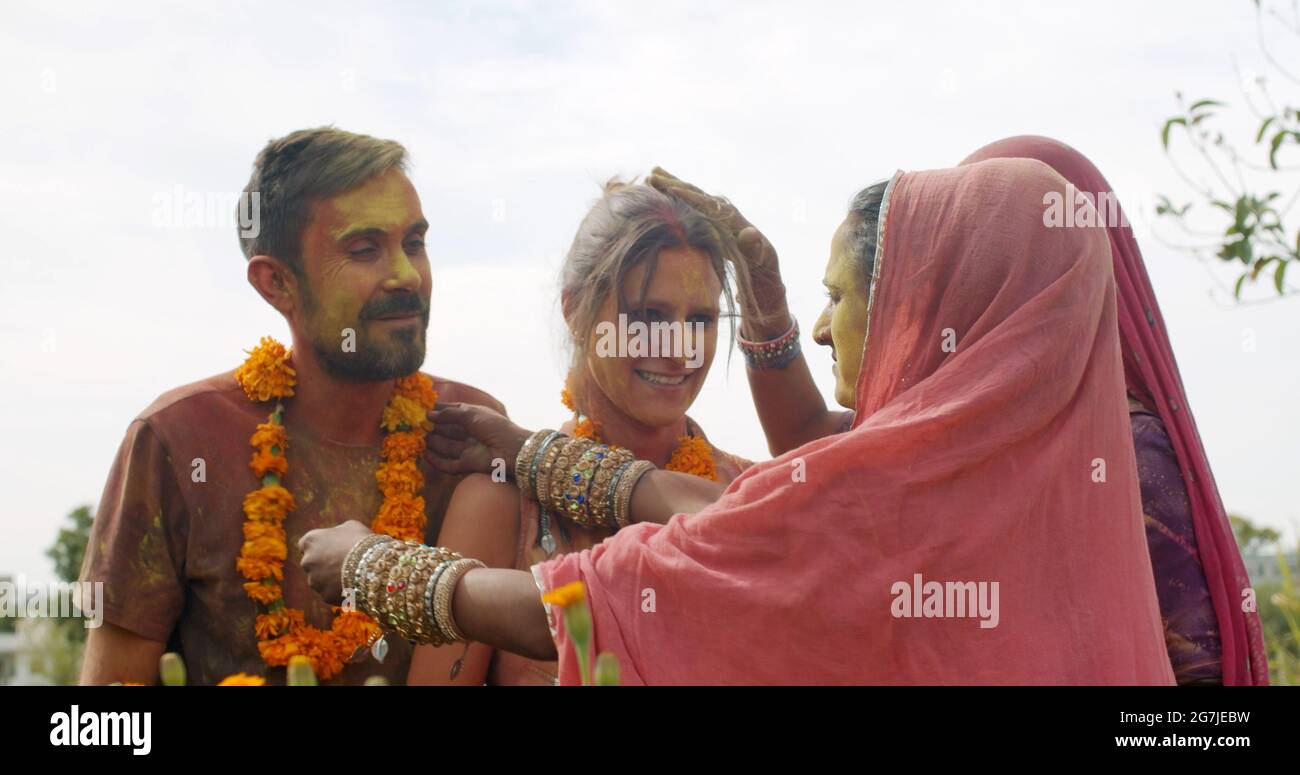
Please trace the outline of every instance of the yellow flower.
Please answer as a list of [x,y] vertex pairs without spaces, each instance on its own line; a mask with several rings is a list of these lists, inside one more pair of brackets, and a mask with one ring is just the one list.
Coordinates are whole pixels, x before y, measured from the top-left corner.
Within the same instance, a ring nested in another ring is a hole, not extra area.
[[294,395],[293,388],[296,383],[296,372],[289,364],[289,355],[284,346],[270,337],[263,337],[258,346],[249,352],[249,358],[235,371],[234,375],[249,399],[265,402],[273,398],[287,397]]
[[247,674],[240,672],[227,677],[217,684],[219,686],[262,686],[266,685],[266,681],[264,677]]
[[543,596],[543,601],[549,604],[565,607],[585,601],[585,586],[583,582],[576,581],[546,592]]
[[419,402],[404,396],[395,394],[384,409],[381,422],[381,426],[390,432],[398,430],[402,425],[412,429],[432,430],[432,424],[428,422],[426,409]]

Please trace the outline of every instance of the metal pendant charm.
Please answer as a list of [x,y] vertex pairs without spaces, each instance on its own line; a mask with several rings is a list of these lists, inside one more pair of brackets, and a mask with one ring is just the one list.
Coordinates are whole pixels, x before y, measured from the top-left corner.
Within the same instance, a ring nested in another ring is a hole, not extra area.
[[371,654],[377,662],[382,663],[388,654],[389,647],[385,637],[380,637],[371,648]]

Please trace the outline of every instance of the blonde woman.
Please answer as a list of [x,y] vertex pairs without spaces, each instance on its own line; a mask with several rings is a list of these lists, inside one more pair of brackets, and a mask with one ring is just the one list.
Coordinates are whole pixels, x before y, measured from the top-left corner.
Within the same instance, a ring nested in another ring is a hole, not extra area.
[[[749,293],[747,270],[733,263],[737,248],[725,230],[678,198],[669,197],[648,186],[611,182],[580,224],[561,274],[561,303],[573,356],[564,388],[555,385],[558,416],[562,399],[571,417],[560,430],[624,448],[661,468],[692,474],[725,486],[751,463],[714,447],[687,412],[702,388],[717,351],[723,300],[729,313],[733,304],[728,267],[741,294]],[[477,473],[458,485],[447,512],[437,544],[498,567],[526,570],[537,562],[593,546],[614,533],[608,528],[584,528],[564,516],[543,510],[512,486]],[[555,684],[557,664],[536,661],[476,643],[440,647],[420,646],[412,658],[409,684]]]

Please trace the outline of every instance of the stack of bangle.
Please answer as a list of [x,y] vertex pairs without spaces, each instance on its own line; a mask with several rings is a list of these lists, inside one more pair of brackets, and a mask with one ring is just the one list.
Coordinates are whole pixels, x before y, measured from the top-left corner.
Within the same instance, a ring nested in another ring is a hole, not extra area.
[[523,446],[516,461],[516,480],[521,491],[545,510],[561,514],[586,527],[604,526],[617,530],[630,524],[630,497],[639,477],[655,467],[650,462],[637,460],[631,451],[583,438],[569,437],[550,430],[542,430],[532,435]]
[[737,342],[748,366],[755,369],[771,369],[784,368],[800,354],[801,350],[798,333],[797,321],[791,316],[791,325],[787,332],[774,339],[757,342],[751,342],[737,335]]
[[484,564],[443,548],[425,546],[413,541],[402,542],[385,535],[377,534],[361,540],[346,556],[342,569],[343,589],[353,591],[359,609],[377,621],[384,629],[395,631],[407,640],[439,646],[464,640],[452,617],[451,602],[455,587],[466,572]]

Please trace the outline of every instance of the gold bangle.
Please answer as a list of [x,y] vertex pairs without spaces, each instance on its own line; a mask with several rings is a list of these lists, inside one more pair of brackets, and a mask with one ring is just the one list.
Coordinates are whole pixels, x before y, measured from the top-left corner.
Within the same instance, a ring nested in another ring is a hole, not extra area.
[[621,468],[635,460],[634,454],[626,448],[611,447],[598,462],[588,497],[588,502],[593,524],[614,527],[613,487],[616,482],[615,476]]
[[651,462],[639,460],[632,464],[620,479],[616,495],[615,520],[618,530],[630,525],[630,503],[634,489],[640,478],[655,467]]
[[541,450],[541,459],[535,475],[533,488],[534,492],[534,499],[544,508],[548,508],[551,473],[556,459],[569,437],[558,435]]
[[472,569],[486,567],[480,560],[463,558],[455,561],[445,572],[439,580],[439,588],[435,598],[438,604],[434,611],[437,616],[437,623],[449,642],[458,642],[466,640],[455,624],[452,609],[452,605],[455,588],[463,576]]
[[563,514],[568,511],[565,507],[566,481],[571,475],[571,468],[587,448],[595,445],[591,440],[574,437],[565,441],[558,457],[554,460],[549,489],[549,506],[552,513]]

